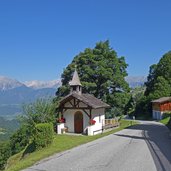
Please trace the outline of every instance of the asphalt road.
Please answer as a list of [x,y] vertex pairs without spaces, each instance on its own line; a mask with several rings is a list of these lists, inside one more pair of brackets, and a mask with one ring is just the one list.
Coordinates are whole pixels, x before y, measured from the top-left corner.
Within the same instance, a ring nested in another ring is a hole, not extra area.
[[52,156],[51,157],[41,161],[29,168],[23,171],[98,171],[161,171],[171,171],[171,136],[169,130],[164,126],[158,123],[154,122],[150,122],[143,121],[141,124],[128,129],[123,130],[111,135],[72,149]]

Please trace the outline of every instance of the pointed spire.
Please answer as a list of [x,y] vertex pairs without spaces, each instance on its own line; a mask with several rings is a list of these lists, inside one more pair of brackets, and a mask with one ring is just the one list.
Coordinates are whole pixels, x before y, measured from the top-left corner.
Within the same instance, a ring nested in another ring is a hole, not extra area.
[[76,69],[76,65],[75,68],[75,69],[72,80],[69,82],[69,85],[72,86],[79,86],[77,85],[81,86],[81,83]]
[[73,92],[77,93],[81,95],[82,93],[82,87],[77,71],[75,66],[75,69],[72,80],[69,82],[70,88],[70,93],[74,93]]

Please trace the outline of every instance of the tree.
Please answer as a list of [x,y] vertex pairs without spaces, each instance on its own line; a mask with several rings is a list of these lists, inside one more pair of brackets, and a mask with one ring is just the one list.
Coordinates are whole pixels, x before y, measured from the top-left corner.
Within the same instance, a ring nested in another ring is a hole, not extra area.
[[26,146],[27,144],[28,146],[31,132],[30,128],[29,130],[28,127],[24,126],[23,126],[17,130],[10,138],[10,143],[11,151],[12,155],[13,155],[23,150]]
[[22,124],[27,125],[32,128],[36,125],[34,124],[43,123],[54,123],[55,121],[55,114],[56,106],[54,102],[50,99],[38,99],[37,101],[29,104],[24,105],[23,108],[23,115],[20,116],[19,119]]
[[153,88],[153,90],[149,93],[149,97],[151,97],[151,99],[157,99],[157,98],[170,96],[171,91],[170,88],[169,82],[162,76],[158,76],[156,80],[155,81]]
[[171,51],[167,53],[163,55],[163,56],[160,60],[158,64],[155,64],[150,67],[150,71],[149,73],[147,82],[144,84],[148,87],[147,88],[145,92],[145,96],[149,96],[150,94],[151,98],[153,96],[157,98],[160,97],[165,96],[169,96],[171,93],[171,89],[169,89],[169,86],[171,86]]
[[9,142],[0,142],[0,170],[6,169],[5,168],[5,167],[7,163],[8,158],[11,156],[11,151],[10,147]]
[[167,52],[169,53],[164,54],[158,63],[151,66],[150,69],[147,81],[145,84],[147,88],[146,89],[145,93],[144,102],[147,111],[145,112],[151,113],[151,101],[158,98],[171,95],[171,88],[170,90],[171,84],[171,51]]
[[129,101],[126,106],[126,108],[127,114],[131,116],[132,115],[136,115],[137,111],[137,105],[139,105],[142,100],[144,96],[145,86],[143,86],[139,87],[131,88],[131,97]]
[[163,57],[162,57],[157,65],[156,72],[156,79],[158,76],[162,76],[165,80],[167,80],[170,85],[171,85],[171,51],[169,51],[169,52],[163,55]]
[[149,74],[147,78],[147,82],[145,82],[146,88],[145,94],[147,97],[152,90],[154,86],[154,82],[156,78],[155,79],[156,75],[156,70],[157,66],[158,65],[155,64],[151,65],[149,70]]
[[81,82],[83,86],[83,92],[92,94],[96,97],[101,99],[109,104],[113,107],[121,108],[124,112],[124,107],[129,99],[129,88],[128,84],[124,79],[127,75],[126,69],[128,65],[126,63],[124,57],[118,57],[116,52],[109,46],[109,40],[104,42],[98,42],[95,47],[96,48],[90,49],[92,48],[87,48],[82,52],[75,56],[73,60],[66,68],[62,74],[61,79],[62,77],[62,86],[58,89],[56,93],[57,97],[61,97],[67,95],[69,92],[69,86],[68,84],[71,78],[75,68],[75,64],[77,66],[77,70],[79,74]]
[[25,148],[28,144],[32,144],[36,130],[36,125],[42,123],[54,123],[55,125],[55,114],[56,106],[54,102],[52,100],[48,99],[38,99],[38,100],[32,103],[24,105],[23,108],[23,113],[20,117],[19,115],[19,120],[21,123],[21,128],[16,131],[11,137],[10,140],[11,144],[12,154],[18,153],[19,152]]

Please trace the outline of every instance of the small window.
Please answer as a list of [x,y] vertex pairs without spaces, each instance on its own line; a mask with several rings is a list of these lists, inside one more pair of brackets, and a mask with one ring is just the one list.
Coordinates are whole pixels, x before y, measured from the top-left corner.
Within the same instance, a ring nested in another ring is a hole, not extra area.
[[76,86],[73,86],[73,91],[76,91]]

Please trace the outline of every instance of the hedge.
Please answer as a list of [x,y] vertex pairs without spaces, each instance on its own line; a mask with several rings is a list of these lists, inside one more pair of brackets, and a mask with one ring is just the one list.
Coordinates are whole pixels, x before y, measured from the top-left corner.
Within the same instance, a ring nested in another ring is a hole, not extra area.
[[50,144],[52,143],[53,139],[53,135],[54,133],[53,128],[53,124],[49,123],[41,123],[36,125],[36,129],[35,131],[33,143],[34,143],[36,149],[40,149],[41,148],[46,147]]

